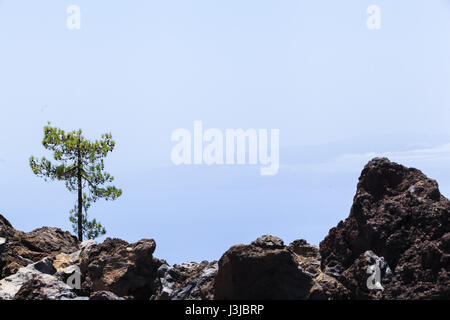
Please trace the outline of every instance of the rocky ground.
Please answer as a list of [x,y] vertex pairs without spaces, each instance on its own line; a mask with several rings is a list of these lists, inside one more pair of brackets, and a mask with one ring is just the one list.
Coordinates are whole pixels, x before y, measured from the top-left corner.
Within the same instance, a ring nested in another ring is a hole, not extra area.
[[417,169],[408,168],[378,157],[367,164],[361,174],[349,217],[332,228],[319,247],[310,245],[304,240],[297,240],[286,246],[280,238],[267,235],[259,238],[250,244],[233,246],[217,261],[190,262],[171,266],[165,261],[153,256],[156,245],[153,239],[144,239],[131,244],[119,239],[108,238],[102,243],[87,241],[79,243],[73,235],[56,228],[45,227],[26,233],[16,230],[4,216],[0,215],[0,300],[47,299],[72,300],[115,300],[128,299],[181,300],[218,299],[287,299],[318,300],[361,299],[450,299],[450,226],[449,221],[450,201],[440,194],[437,182],[428,178]]

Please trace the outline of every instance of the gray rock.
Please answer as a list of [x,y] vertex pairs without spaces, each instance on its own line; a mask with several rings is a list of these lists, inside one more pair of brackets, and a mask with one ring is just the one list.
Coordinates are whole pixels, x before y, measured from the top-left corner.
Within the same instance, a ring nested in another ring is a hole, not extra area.
[[376,265],[380,268],[381,274],[381,283],[384,284],[389,283],[392,279],[393,274],[392,271],[389,266],[384,257],[380,257],[376,255],[373,251],[367,250],[364,254],[367,260],[368,265],[371,266]]
[[157,274],[160,279],[162,289],[159,298],[161,300],[169,300],[173,293],[173,288],[176,284],[174,280],[169,272],[172,268],[166,264],[162,264],[158,269]]
[[[25,283],[36,278],[33,276],[38,276],[38,280],[50,287],[57,288],[55,287],[65,288],[66,285],[53,276],[55,270],[52,264],[52,260],[50,258],[46,258],[42,260],[19,269],[18,272],[1,280],[0,281],[0,300],[11,300],[19,291]],[[49,296],[54,296],[54,294],[49,293]],[[69,289],[71,288],[67,286]]]
[[80,258],[81,250],[79,250],[73,253],[72,254],[71,256],[72,260],[73,263],[76,264],[78,263]]
[[14,295],[13,300],[54,300],[71,299],[76,298],[76,294],[72,291],[71,287],[52,276],[45,274],[34,274],[32,279],[27,281],[23,284],[18,292]]
[[80,277],[80,282],[81,280],[80,267],[79,269],[78,265],[70,265],[62,270],[56,273],[55,272],[55,277],[59,280],[65,283],[68,283],[70,277],[77,273],[78,273]]
[[161,292],[157,299],[162,300],[202,300],[213,299],[213,289],[214,279],[218,269],[218,265],[216,261],[210,263],[206,261],[199,264],[194,262],[190,262],[177,265],[171,267],[166,264],[162,265],[158,270],[158,276],[162,287]]
[[384,257],[380,257],[370,250],[368,250],[359,256],[350,267],[343,272],[339,278],[343,285],[350,291],[352,299],[381,299],[383,292],[392,280],[393,274]]
[[209,285],[209,283],[213,283],[215,275],[216,275],[218,270],[218,266],[217,261],[211,265],[205,267],[199,276],[190,280],[184,288],[178,290],[173,293],[173,300],[203,299],[206,298],[202,292],[204,287]]

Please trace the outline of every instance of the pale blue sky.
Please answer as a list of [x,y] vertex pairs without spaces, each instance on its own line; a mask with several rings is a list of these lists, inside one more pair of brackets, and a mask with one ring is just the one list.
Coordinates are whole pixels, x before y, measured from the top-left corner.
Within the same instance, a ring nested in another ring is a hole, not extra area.
[[[191,260],[218,259],[231,245],[250,242],[263,233],[276,235],[288,242],[302,237],[317,245],[338,221],[347,217],[361,169],[372,156],[383,155],[420,169],[438,181],[444,194],[450,195],[450,0],[373,0],[311,1],[289,0],[190,0],[132,1],[44,0],[40,1],[0,0],[0,211],[18,228],[28,231],[43,225],[57,226],[70,231],[68,213],[76,199],[59,183],[46,183],[33,175],[28,165],[29,155],[46,155],[41,145],[42,128],[48,120],[66,130],[82,128],[89,137],[96,138],[103,132],[111,132],[118,146],[105,164],[125,193],[116,202],[97,202],[89,213],[103,222],[111,236],[133,241],[146,237],[157,240],[156,255],[173,263]],[[280,128],[280,172],[275,177],[259,176],[259,167],[173,166],[170,161],[171,133],[176,128],[192,128],[193,120],[201,120],[206,128]],[[66,28],[66,8],[73,4],[79,5],[82,13],[81,30],[72,32]],[[366,29],[367,7],[373,3],[381,7],[381,30]]]

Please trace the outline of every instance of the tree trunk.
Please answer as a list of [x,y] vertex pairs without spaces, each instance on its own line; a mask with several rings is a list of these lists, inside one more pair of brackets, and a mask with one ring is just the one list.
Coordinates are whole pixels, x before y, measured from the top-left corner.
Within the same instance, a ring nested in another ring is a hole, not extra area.
[[82,189],[82,166],[81,151],[78,143],[78,162],[77,164],[78,168],[77,172],[78,184],[78,238],[81,243],[83,241],[82,212],[83,208]]

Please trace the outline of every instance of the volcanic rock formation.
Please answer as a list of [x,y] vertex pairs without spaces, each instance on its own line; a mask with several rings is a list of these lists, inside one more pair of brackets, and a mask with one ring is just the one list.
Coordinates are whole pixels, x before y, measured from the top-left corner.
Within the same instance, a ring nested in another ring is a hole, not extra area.
[[450,201],[441,195],[436,181],[428,178],[419,170],[402,166],[392,162],[385,158],[376,158],[367,164],[361,174],[349,217],[330,230],[329,235],[319,244],[322,257],[322,270],[344,283],[357,282],[357,289],[351,284],[352,298],[367,298],[367,294],[359,294],[367,290],[366,281],[349,281],[357,269],[362,267],[360,256],[369,250],[385,260],[392,272],[392,279],[383,285],[384,289],[378,298],[395,299],[421,299],[450,298],[450,226],[449,221]]
[[79,243],[73,235],[56,228],[43,227],[27,233],[14,229],[7,219],[0,214],[0,299],[103,300],[141,299],[168,300],[231,299],[299,299],[303,300],[372,299],[450,299],[450,226],[449,221],[450,201],[441,195],[436,181],[428,178],[419,170],[402,166],[383,158],[376,158],[366,165],[360,176],[350,215],[331,229],[319,247],[308,244],[305,240],[297,240],[286,246],[281,239],[268,235],[260,237],[248,245],[235,245],[225,252],[219,261],[188,262],[171,266],[165,261],[154,257],[156,242],[151,239],[143,239],[135,243],[109,238],[99,244],[91,240]]

